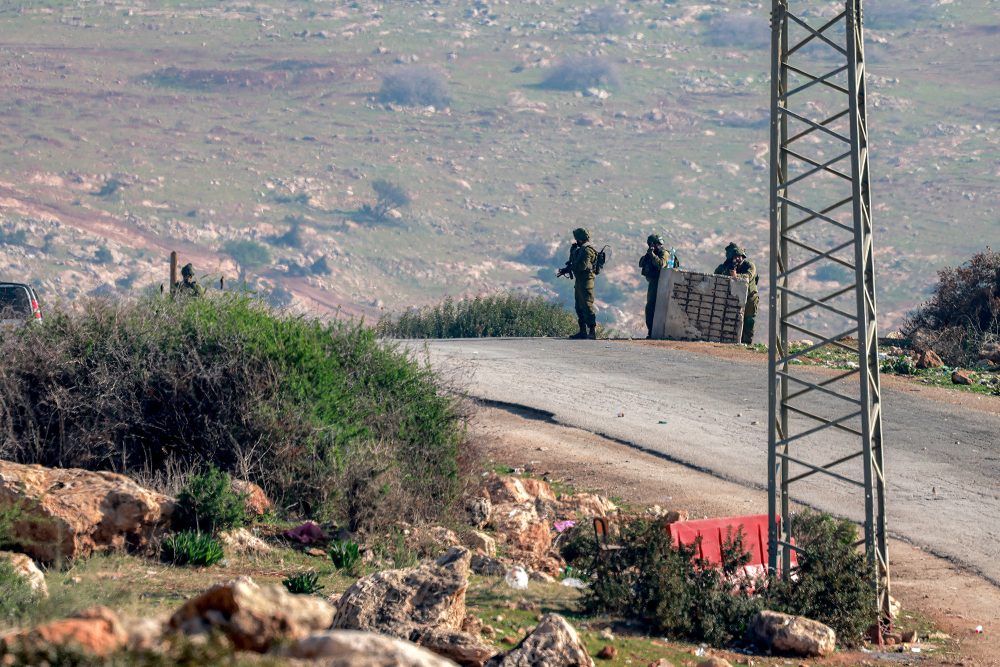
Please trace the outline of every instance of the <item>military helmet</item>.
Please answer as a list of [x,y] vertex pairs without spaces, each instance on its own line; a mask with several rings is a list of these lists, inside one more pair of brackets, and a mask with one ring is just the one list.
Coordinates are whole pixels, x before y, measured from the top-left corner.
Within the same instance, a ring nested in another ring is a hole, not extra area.
[[738,246],[735,242],[731,242],[725,249],[726,257],[731,258],[737,256],[741,256],[746,257],[746,251],[742,247]]
[[662,236],[656,234],[652,234],[647,237],[647,245],[651,246],[658,245],[664,245],[664,241]]
[[574,229],[572,233],[575,240],[582,243],[588,241],[590,238],[590,233],[583,227]]
[[192,264],[188,263],[182,267],[181,272],[182,277],[187,278],[194,278],[194,269]]

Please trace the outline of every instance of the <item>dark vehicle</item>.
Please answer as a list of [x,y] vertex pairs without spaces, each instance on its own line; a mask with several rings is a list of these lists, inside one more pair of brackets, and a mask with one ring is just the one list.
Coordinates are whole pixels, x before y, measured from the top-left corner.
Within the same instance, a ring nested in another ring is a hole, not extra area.
[[36,293],[31,286],[21,283],[0,282],[0,325],[4,328],[16,328],[22,326],[27,322],[34,321],[41,321],[42,317]]

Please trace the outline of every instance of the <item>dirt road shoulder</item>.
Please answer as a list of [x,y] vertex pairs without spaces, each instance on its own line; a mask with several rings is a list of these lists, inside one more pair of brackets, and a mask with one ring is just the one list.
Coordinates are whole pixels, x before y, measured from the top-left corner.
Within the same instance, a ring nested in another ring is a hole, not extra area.
[[[766,489],[740,486],[579,429],[562,426],[526,411],[484,407],[478,410],[470,426],[470,435],[481,444],[487,457],[498,463],[564,481],[579,489],[601,493],[631,504],[688,510],[692,518],[748,514],[767,512]],[[956,665],[1000,665],[1000,620],[1000,589],[984,580],[904,542],[895,539],[889,544],[894,595],[906,609],[917,610],[958,641],[960,655],[945,657]],[[977,625],[983,625],[984,633],[974,632]]]

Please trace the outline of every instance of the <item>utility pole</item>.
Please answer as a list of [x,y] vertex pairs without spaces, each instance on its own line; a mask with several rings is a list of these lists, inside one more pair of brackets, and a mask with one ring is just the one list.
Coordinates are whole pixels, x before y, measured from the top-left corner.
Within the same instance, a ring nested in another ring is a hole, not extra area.
[[[846,0],[835,16],[821,12],[830,5],[816,0],[772,0],[770,189],[769,490],[769,567],[787,577],[790,571],[791,530],[789,508],[791,487],[815,486],[835,495],[844,513],[863,521],[865,551],[876,595],[880,632],[891,626],[883,456],[882,419],[877,335],[862,0]],[[810,371],[795,362],[808,355],[820,355],[828,351],[846,352],[847,362],[833,373]],[[805,338],[807,342],[792,348],[791,340]]]

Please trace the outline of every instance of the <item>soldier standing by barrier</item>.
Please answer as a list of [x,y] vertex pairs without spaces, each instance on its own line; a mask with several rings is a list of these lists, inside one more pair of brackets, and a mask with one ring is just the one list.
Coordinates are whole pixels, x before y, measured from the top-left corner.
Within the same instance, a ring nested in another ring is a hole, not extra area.
[[647,237],[647,253],[638,261],[642,276],[648,281],[645,311],[645,319],[647,330],[647,339],[652,337],[652,326],[655,309],[660,273],[663,268],[679,268],[679,260],[675,254],[666,251],[662,237],[654,234]]
[[575,339],[596,339],[596,309],[594,305],[594,296],[595,276],[598,271],[597,262],[599,253],[590,242],[589,232],[581,227],[573,230],[574,242],[571,247],[569,259],[564,267],[557,272],[557,276],[569,276],[575,280],[575,308],[578,320],[579,332],[569,337]]
[[726,247],[726,260],[716,268],[714,273],[744,280],[748,282],[748,295],[744,313],[744,320],[741,340],[742,344],[751,345],[754,336],[755,320],[759,304],[758,282],[759,278],[755,265],[746,256],[746,251],[733,242]]

